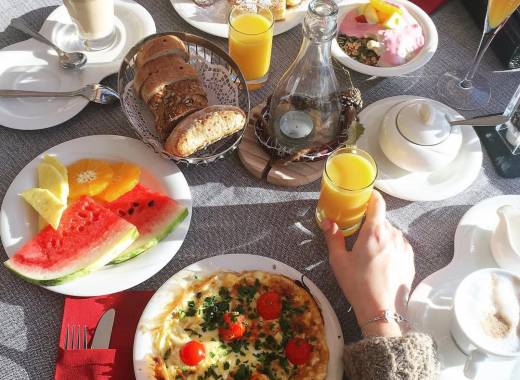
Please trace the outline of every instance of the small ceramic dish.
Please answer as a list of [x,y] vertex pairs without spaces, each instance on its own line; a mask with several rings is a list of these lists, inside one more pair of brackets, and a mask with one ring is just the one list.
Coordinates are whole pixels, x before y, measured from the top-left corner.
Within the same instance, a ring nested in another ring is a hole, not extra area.
[[390,108],[384,116],[379,135],[379,145],[387,158],[402,169],[412,172],[432,172],[445,167],[457,157],[462,143],[462,134],[459,126],[450,126],[447,116],[449,109],[441,103],[428,99],[413,99],[398,104]]
[[[401,76],[415,71],[425,65],[433,56],[437,49],[438,41],[438,35],[437,30],[432,20],[421,8],[409,1],[405,0],[392,0],[392,3],[402,6],[413,16],[422,28],[425,41],[424,45],[414,58],[402,65],[391,67],[372,66],[361,63],[347,55],[339,45],[336,38],[332,43],[332,56],[342,64],[351,69],[360,73],[372,76],[385,77]],[[348,12],[367,2],[366,0],[344,0],[338,3],[340,9],[338,17],[338,27]]]

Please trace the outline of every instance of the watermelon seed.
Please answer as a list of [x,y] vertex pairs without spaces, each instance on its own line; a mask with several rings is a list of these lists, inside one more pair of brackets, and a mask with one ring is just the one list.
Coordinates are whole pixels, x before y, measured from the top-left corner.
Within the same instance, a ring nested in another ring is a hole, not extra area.
[[153,207],[155,205],[155,201],[154,200],[150,200],[148,203],[148,207]]
[[136,208],[139,207],[139,203],[137,202],[133,202],[132,206]]
[[124,217],[126,213],[124,212],[126,211],[120,210],[119,209],[118,214],[122,217]]
[[130,207],[132,208],[129,208],[128,213],[130,215],[132,215],[134,212],[134,208]]

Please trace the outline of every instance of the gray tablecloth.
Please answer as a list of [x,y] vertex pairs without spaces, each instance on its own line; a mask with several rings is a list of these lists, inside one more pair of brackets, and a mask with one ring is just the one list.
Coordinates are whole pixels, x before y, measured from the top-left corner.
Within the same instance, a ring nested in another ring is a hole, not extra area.
[[[192,224],[186,240],[177,255],[163,270],[136,288],[141,289],[156,289],[174,273],[189,264],[208,256],[231,253],[249,253],[274,257],[307,274],[326,294],[340,319],[346,342],[356,340],[359,336],[353,313],[348,313],[348,304],[340,293],[326,259],[325,244],[313,217],[319,188],[319,182],[295,189],[274,187],[253,178],[242,166],[236,154],[225,159],[209,166],[181,168],[192,190],[194,201]],[[0,379],[47,379],[53,376],[64,297],[20,280],[4,268],[0,268]],[[481,173],[473,185],[460,195],[441,202],[410,203],[385,195],[390,221],[404,231],[416,251],[417,283],[450,262],[453,254],[453,238],[458,221],[471,206],[486,198],[498,195],[520,193],[520,180],[503,180],[496,175],[486,154]],[[363,90],[366,104],[391,95],[412,94],[436,98],[435,85],[437,77],[449,68],[470,62],[481,33],[459,2],[450,2],[432,16],[439,31],[439,49],[431,62],[423,69],[405,78],[368,80],[364,75],[353,75],[354,83]],[[0,193],[2,197],[18,172],[34,157],[57,144],[81,136],[95,134],[115,134],[135,136],[118,106],[91,105],[67,123],[50,129],[34,132],[18,131],[0,127]],[[28,38],[8,25],[11,18],[22,16],[35,28],[39,28],[45,18],[59,4],[60,0],[1,0],[0,5],[0,48]],[[271,77],[266,87],[252,95],[253,104],[260,102],[269,94],[298,51],[301,37],[300,27],[274,39]],[[492,101],[482,112],[501,112],[520,81],[520,74],[492,74],[491,71],[502,69],[493,52],[488,52],[480,70],[492,78]],[[179,18],[167,0],[138,0],[154,17],[158,31],[181,30],[201,34]],[[224,47],[225,40],[205,35]],[[0,255],[2,261],[7,258],[2,247]],[[114,84],[113,76],[108,82]]]

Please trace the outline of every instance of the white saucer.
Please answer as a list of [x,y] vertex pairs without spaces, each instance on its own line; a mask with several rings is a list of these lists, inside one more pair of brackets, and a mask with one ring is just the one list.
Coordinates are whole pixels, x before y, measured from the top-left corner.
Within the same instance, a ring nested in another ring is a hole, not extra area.
[[[130,0],[115,0],[115,10],[116,40],[110,48],[98,52],[83,51],[87,56],[87,64],[79,71],[64,70],[59,67],[57,54],[53,49],[31,38],[0,50],[0,88],[5,89],[48,91],[68,91],[77,89],[87,84],[97,83],[107,76],[116,73],[127,51],[141,39],[155,32],[155,24],[150,14],[140,5]],[[25,130],[33,130],[51,127],[64,122],[76,115],[88,104],[88,100],[81,97],[71,98],[0,98],[0,125],[10,128]],[[76,37],[75,28],[64,5],[55,9],[44,22],[40,31],[45,36],[66,51],[79,51],[83,49]]]
[[174,275],[158,289],[147,305],[141,317],[136,330],[133,349],[133,359],[135,375],[137,380],[147,380],[154,377],[148,362],[149,356],[153,354],[152,340],[150,329],[154,323],[175,296],[194,276],[203,277],[219,271],[233,271],[238,272],[252,270],[257,270],[279,274],[301,282],[306,285],[321,311],[323,318],[329,354],[329,360],[327,374],[327,380],[341,380],[343,376],[343,352],[344,342],[340,324],[336,315],[330,303],[318,287],[310,280],[295,269],[281,262],[268,257],[248,254],[229,254],[207,258],[192,264]]
[[12,257],[23,244],[32,238],[37,231],[37,216],[34,210],[18,195],[23,191],[37,185],[37,168],[43,154],[54,154],[65,166],[83,158],[93,158],[114,161],[124,161],[134,163],[141,168],[141,183],[155,191],[160,191],[188,208],[188,216],[167,237],[152,248],[136,257],[120,264],[107,266],[78,279],[55,286],[46,286],[47,289],[58,293],[75,296],[93,296],[109,294],[125,290],[143,282],[157,273],[173,258],[182,245],[189,228],[192,211],[192,200],[191,193],[185,178],[180,170],[174,163],[164,160],[140,141],[129,137],[109,135],[94,135],[71,140],[58,145],[42,153],[21,170],[9,187],[4,197],[0,212],[0,232],[1,240],[8,257]]
[[[484,268],[499,268],[491,255],[490,242],[491,235],[498,222],[497,209],[503,205],[510,204],[520,208],[520,195],[506,195],[487,199],[479,203],[468,210],[459,223],[455,234],[454,251],[454,257],[449,265],[429,276],[418,285],[411,296],[408,307],[409,317],[414,329],[432,335],[437,343],[441,359],[442,369],[441,380],[462,380],[467,378],[463,375],[463,368],[466,357],[456,346],[450,335],[450,331],[452,299],[457,286],[464,277],[473,271]],[[478,379],[509,380],[520,379],[520,359],[514,361],[486,362],[483,367]]]
[[[228,18],[230,6],[228,0],[217,0],[215,4],[209,7],[204,8],[197,5],[191,0],[170,0],[171,4],[182,19],[192,26],[206,33],[219,37],[228,38]],[[307,10],[309,0],[303,0],[298,6],[287,8],[285,20],[280,21],[276,21],[274,25],[274,35],[279,35],[293,28],[301,23]]]
[[[357,142],[358,147],[369,152],[377,163],[378,169],[378,175],[374,186],[392,196],[410,201],[436,201],[445,199],[459,194],[472,184],[479,175],[482,164],[482,151],[479,139],[472,127],[468,126],[461,127],[463,134],[463,140],[461,149],[455,160],[446,167],[437,171],[429,173],[414,173],[403,170],[392,163],[383,153],[378,142],[378,133],[385,113],[394,105],[400,102],[412,99],[425,99],[417,96],[402,95],[387,98],[374,102],[363,109],[359,115],[360,120],[366,130]],[[458,112],[446,106],[442,105],[451,118],[462,117]]]
[[[438,42],[438,34],[435,25],[430,17],[419,7],[413,3],[407,0],[392,0],[393,2],[402,6],[415,18],[423,30],[424,40],[424,45],[414,58],[404,64],[393,67],[384,67],[365,65],[350,57],[342,50],[338,44],[336,39],[333,40],[332,47],[332,56],[345,66],[360,73],[367,75],[383,77],[388,77],[405,75],[415,71],[429,62],[437,50]],[[369,2],[366,0],[344,0],[339,2],[338,28],[340,27],[346,13],[356,8],[360,4]]]

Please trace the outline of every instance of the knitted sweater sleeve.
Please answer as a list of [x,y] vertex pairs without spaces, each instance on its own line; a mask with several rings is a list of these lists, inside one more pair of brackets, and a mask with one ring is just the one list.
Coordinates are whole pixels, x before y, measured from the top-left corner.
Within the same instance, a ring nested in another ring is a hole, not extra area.
[[430,380],[438,378],[440,366],[436,346],[431,336],[425,334],[412,332],[400,337],[370,337],[346,346],[344,352],[345,372],[350,380]]

